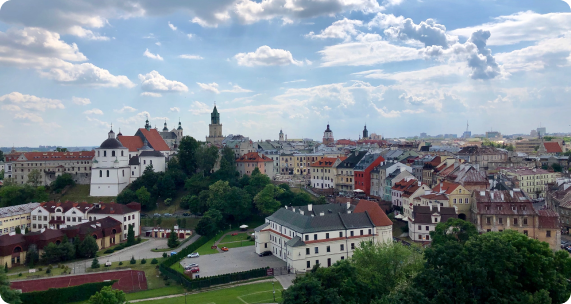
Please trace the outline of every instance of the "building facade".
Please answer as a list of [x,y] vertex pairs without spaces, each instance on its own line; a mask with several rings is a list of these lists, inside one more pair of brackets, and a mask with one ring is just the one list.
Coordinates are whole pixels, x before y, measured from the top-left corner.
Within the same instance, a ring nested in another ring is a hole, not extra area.
[[236,164],[237,170],[241,176],[246,175],[251,175],[255,168],[259,169],[261,173],[266,175],[273,180],[275,175],[273,165],[274,165],[274,161],[266,156],[257,152],[251,152],[241,156],[241,157],[236,160]]
[[78,152],[28,152],[19,154],[13,162],[8,165],[12,167],[12,176],[16,184],[24,184],[28,183],[28,176],[32,171],[37,170],[40,174],[39,185],[43,186],[47,186],[57,179],[57,177],[65,173],[69,173],[78,184],[88,184],[91,179],[91,168],[95,153],[94,151],[82,151]]
[[413,206],[412,216],[409,218],[408,225],[410,239],[416,242],[431,242],[432,240],[429,233],[434,230],[436,226],[441,222],[445,222],[450,218],[458,218],[454,207],[441,207],[439,203],[435,204],[430,203],[428,206]]
[[211,122],[209,125],[209,134],[206,138],[206,142],[213,144],[221,144],[225,137],[222,134],[222,125],[220,121],[220,114],[218,111],[216,106],[214,106],[214,108],[211,114]]
[[18,226],[23,234],[26,228],[31,229],[31,213],[36,207],[40,205],[39,203],[28,203],[26,204],[0,208],[0,235],[7,234],[15,232]]
[[326,130],[324,132],[323,140],[323,144],[327,146],[333,146],[334,144],[334,138],[332,130],[331,131],[330,127],[328,123]]
[[345,192],[353,192],[355,183],[354,180],[354,169],[357,164],[365,155],[368,151],[359,151],[355,150],[349,154],[345,160],[340,163],[337,167],[337,179],[336,186],[338,191]]
[[90,189],[90,196],[117,196],[130,182],[130,174],[131,172],[129,164],[129,149],[123,146],[120,141],[115,138],[115,134],[111,128],[106,140],[95,151],[96,155],[93,162]]
[[337,158],[324,158],[318,161],[311,164],[311,186],[315,188],[322,189],[326,189],[335,188],[335,183],[337,172],[337,165],[341,163],[346,157],[341,157]]
[[547,185],[555,182],[558,177],[560,177],[560,173],[549,171],[537,168],[529,169],[531,168],[500,168],[500,172],[510,178],[515,179],[515,186],[524,191],[529,198],[534,199],[545,198],[546,189]]
[[385,161],[385,160],[380,153],[368,153],[360,160],[354,168],[354,181],[355,179],[354,189],[358,189],[363,191],[365,195],[369,196],[371,193],[371,171]]

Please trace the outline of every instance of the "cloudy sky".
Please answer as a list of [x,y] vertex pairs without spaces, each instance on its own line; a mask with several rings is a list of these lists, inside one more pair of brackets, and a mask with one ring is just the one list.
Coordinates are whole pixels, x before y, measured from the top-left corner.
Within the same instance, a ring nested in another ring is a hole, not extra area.
[[571,0],[479,0],[469,1],[435,0],[197,0],[190,1],[115,0],[0,0],[0,146],[97,145],[105,138],[110,125],[131,136],[147,117],[160,128],[166,119],[170,129],[181,120],[185,133],[203,140],[208,131],[209,115],[215,101],[221,113],[224,134],[242,134],[253,139],[276,139],[281,127],[290,139],[305,137],[320,139],[328,121],[336,138],[357,138],[366,122],[369,131],[391,137],[420,134],[463,133],[468,119],[473,134],[495,129],[505,134],[526,133],[542,124],[550,132],[569,132],[571,56]]

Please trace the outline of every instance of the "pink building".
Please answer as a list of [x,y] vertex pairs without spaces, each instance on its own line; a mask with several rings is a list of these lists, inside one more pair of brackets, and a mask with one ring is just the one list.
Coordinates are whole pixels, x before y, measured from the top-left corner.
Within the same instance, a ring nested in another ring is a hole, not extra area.
[[273,167],[274,163],[272,159],[264,155],[257,152],[250,152],[243,155],[236,160],[237,171],[240,173],[240,176],[247,175],[251,175],[256,167],[260,170],[261,173],[266,175],[272,179],[274,178],[274,169]]

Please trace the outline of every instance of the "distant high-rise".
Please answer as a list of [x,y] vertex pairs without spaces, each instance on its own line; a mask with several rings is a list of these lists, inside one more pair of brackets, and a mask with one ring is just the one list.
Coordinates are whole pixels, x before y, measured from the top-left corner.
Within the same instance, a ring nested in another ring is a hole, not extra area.
[[467,127],[465,132],[463,133],[462,138],[470,138],[471,136],[471,131],[469,131],[469,124],[467,120]]
[[537,132],[538,136],[543,137],[546,135],[546,127],[539,127],[538,129],[537,127]]

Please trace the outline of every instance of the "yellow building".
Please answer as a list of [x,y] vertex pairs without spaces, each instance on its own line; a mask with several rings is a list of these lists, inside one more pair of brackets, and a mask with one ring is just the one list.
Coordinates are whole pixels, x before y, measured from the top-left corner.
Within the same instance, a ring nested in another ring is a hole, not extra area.
[[313,153],[307,154],[292,154],[293,162],[293,175],[310,175],[310,165],[324,158],[324,153]]
[[446,181],[442,181],[431,189],[436,193],[447,194],[449,201],[449,206],[456,208],[459,219],[470,220],[471,216],[471,192],[464,187],[460,184]]
[[523,190],[529,198],[534,199],[545,197],[545,191],[548,183],[554,183],[557,178],[560,177],[560,173],[547,171],[542,169],[533,169],[522,167],[518,168],[501,168],[499,172],[511,178],[515,179],[515,186]]
[[31,221],[31,211],[40,205],[40,203],[29,203],[27,204],[8,207],[0,208],[0,235],[7,234],[11,233],[16,231],[16,227],[20,227],[22,233],[26,228],[30,229]]

